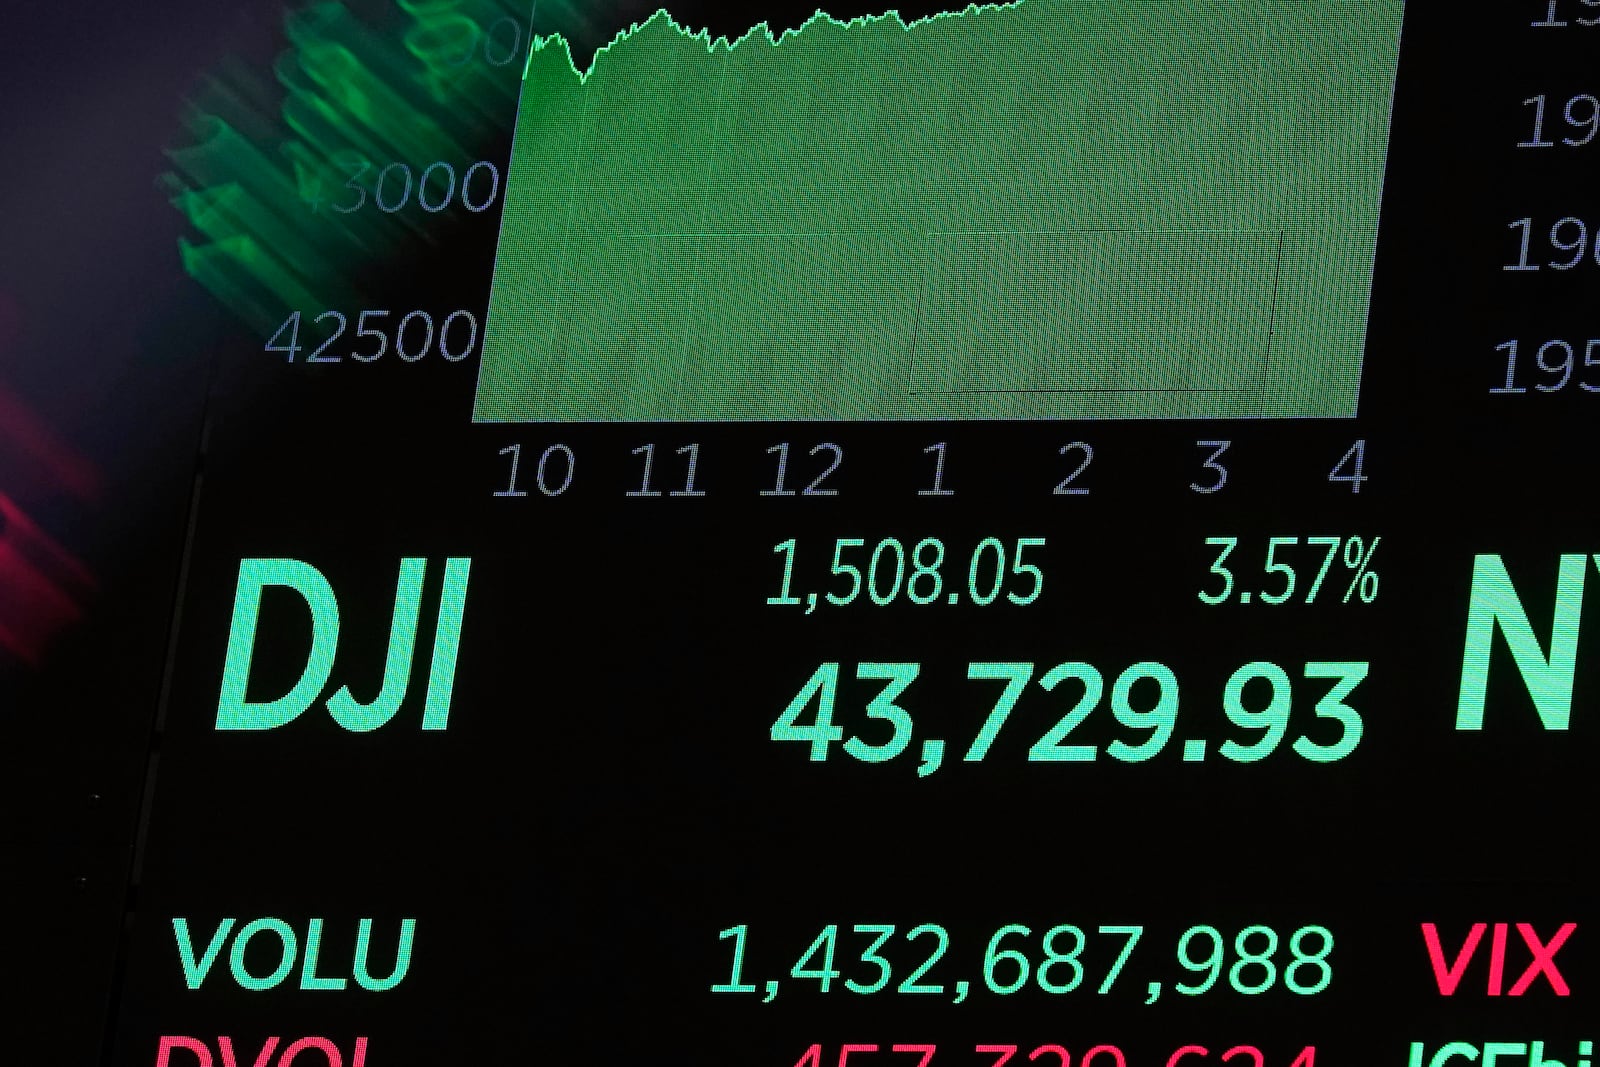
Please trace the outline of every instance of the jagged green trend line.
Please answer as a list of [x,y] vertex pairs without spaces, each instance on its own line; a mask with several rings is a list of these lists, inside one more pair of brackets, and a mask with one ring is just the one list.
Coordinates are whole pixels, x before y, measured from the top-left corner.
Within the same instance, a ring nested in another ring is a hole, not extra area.
[[537,39],[525,71],[475,412],[480,421],[1300,416],[1355,414],[1402,6],[1397,0],[1320,3],[1312,20],[1299,0],[1224,0],[1163,3],[1102,0],[1018,0],[905,23],[895,13],[840,21],[819,13],[800,28],[775,35],[763,25],[732,41],[682,27],[662,12],[620,34],[580,71],[562,37]]
[[892,21],[904,30],[939,19],[955,18],[1016,7],[1025,0],[1009,0],[1005,3],[971,4],[961,11],[942,12],[905,22],[897,10],[878,15],[864,15],[845,20],[836,19],[819,9],[800,26],[774,34],[767,22],[759,23],[737,38],[713,37],[707,28],[698,31],[677,22],[667,9],[659,9],[646,20],[618,32],[609,43],[596,50],[588,68],[580,70],[572,56],[570,43],[563,34],[535,35],[531,42],[530,55],[522,73],[525,80],[535,52],[557,46],[565,51],[569,67],[580,82],[587,81],[600,57],[639,32],[643,27],[660,20],[685,38],[704,44],[708,54],[714,55],[718,48],[729,51],[746,41],[764,37],[767,43],[776,47],[788,38],[819,22],[837,27],[848,28]]

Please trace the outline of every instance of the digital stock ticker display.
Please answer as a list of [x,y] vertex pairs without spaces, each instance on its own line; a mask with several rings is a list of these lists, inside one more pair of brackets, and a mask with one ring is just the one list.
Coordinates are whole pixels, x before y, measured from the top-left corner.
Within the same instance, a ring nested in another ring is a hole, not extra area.
[[[416,1067],[484,1063],[800,1067],[1587,1067],[1600,1062],[1600,916],[1593,863],[1600,512],[1591,500],[1600,397],[1598,0],[1056,0],[904,5],[321,0],[258,11],[247,44],[220,43],[184,77],[145,196],[177,283],[159,306],[164,350],[188,352],[195,403],[173,416],[178,491],[133,566],[156,592],[113,623],[67,622],[20,667],[122,725],[98,846],[107,859],[60,1062],[151,1067]],[[142,668],[118,677],[94,651],[117,648]],[[81,604],[114,616],[115,582]]]

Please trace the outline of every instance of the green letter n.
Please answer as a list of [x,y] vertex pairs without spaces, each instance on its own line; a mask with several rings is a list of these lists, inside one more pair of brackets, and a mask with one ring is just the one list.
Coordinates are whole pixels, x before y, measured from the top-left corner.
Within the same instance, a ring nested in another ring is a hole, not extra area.
[[1569,726],[1586,560],[1582,554],[1561,555],[1548,656],[1543,651],[1498,553],[1475,556],[1457,716],[1457,730],[1482,730],[1493,633],[1498,622],[1545,730],[1566,730]]

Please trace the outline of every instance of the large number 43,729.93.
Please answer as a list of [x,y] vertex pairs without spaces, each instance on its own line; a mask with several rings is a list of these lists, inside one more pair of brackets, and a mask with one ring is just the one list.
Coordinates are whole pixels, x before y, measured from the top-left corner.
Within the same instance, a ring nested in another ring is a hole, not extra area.
[[[921,673],[921,663],[859,663],[854,672],[856,680],[883,683],[867,703],[862,733],[885,737],[877,741],[861,735],[844,738],[844,728],[833,721],[840,687],[841,664],[827,661],[814,671],[770,727],[772,741],[808,743],[812,762],[826,761],[832,744],[839,743],[848,756],[865,763],[886,763],[909,751],[914,731],[912,711],[900,704]],[[1249,764],[1269,757],[1288,734],[1297,686],[1286,669],[1269,661],[1254,661],[1235,670],[1222,688],[1222,711],[1232,727],[1259,735],[1252,740],[1224,739],[1216,749],[1225,760]],[[1110,687],[1111,712],[1118,724],[1136,735],[1132,742],[1118,738],[1105,745],[1105,754],[1122,763],[1141,763],[1155,758],[1173,740],[1179,721],[1179,684],[1173,670],[1156,661],[1140,661],[1119,672]],[[1355,750],[1363,734],[1363,718],[1346,700],[1369,672],[1367,662],[1307,662],[1298,673],[1320,690],[1311,710],[1316,720],[1292,744],[1293,751],[1312,763],[1340,761]],[[1100,704],[1107,685],[1099,669],[1085,662],[1064,662],[1044,672],[1037,684],[1046,691],[1079,689],[1076,701],[1026,752],[1029,762],[1089,762],[1098,759],[1100,746],[1068,740]],[[968,663],[967,679],[1005,683],[963,758],[963,763],[983,762],[1035,675],[1034,663]],[[945,742],[941,737],[923,739],[917,775],[924,778],[942,766]],[[1180,745],[1184,763],[1205,761],[1210,743],[1204,737],[1189,737]]]

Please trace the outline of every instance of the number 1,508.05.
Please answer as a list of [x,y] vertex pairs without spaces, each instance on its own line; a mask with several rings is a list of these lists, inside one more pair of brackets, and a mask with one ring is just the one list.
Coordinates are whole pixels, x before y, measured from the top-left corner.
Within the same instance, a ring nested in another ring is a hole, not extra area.
[[773,552],[783,557],[783,570],[778,592],[765,600],[769,606],[804,606],[809,615],[821,604],[841,607],[865,601],[883,607],[899,600],[917,605],[970,603],[984,607],[999,602],[1022,606],[1034,603],[1042,592],[1044,573],[1028,552],[1045,548],[1044,537],[1017,537],[1010,546],[997,537],[984,537],[968,552],[950,554],[941,538],[924,537],[908,550],[900,539],[885,536],[869,549],[865,538],[836,538],[825,589],[806,592],[803,598],[794,592],[796,564],[799,550],[793,537],[774,546]]

